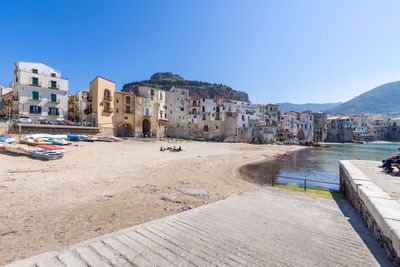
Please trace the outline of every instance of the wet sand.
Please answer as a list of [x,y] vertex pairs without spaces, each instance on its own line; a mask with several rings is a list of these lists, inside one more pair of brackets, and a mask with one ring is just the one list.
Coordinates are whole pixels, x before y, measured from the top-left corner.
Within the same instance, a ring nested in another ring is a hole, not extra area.
[[[14,156],[0,152],[0,251],[0,264],[4,264],[91,238],[178,212],[189,207],[193,208],[225,198],[230,195],[256,190],[258,185],[238,178],[233,170],[242,163],[263,159],[270,159],[301,148],[297,146],[278,146],[198,142],[185,142],[181,143],[127,141],[120,143],[80,143],[76,146],[68,147],[63,159],[55,161],[41,161],[22,156]],[[184,151],[177,153],[159,151],[161,145],[181,145]]]

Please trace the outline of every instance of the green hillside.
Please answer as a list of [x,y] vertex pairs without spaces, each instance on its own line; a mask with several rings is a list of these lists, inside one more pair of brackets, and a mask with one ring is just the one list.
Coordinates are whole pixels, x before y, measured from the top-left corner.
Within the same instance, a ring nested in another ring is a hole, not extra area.
[[357,114],[371,114],[375,113],[386,114],[396,114],[400,113],[400,81],[396,81],[379,86],[348,101],[336,107],[329,109],[324,112],[332,114],[342,115],[350,113]]
[[220,98],[231,99],[241,101],[249,101],[247,93],[240,91],[233,90],[232,88],[222,84],[213,84],[205,82],[198,81],[186,80],[177,74],[173,74],[169,72],[158,72],[151,76],[150,80],[138,81],[125,84],[122,89],[123,92],[137,92],[139,86],[147,86],[161,89],[165,90],[169,90],[173,87],[189,89],[190,91],[190,95],[201,98],[213,98],[217,97]]

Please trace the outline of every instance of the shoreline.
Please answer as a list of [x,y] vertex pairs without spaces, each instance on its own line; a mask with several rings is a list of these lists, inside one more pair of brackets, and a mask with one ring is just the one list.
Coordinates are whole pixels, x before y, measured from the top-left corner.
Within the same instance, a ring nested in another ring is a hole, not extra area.
[[272,172],[277,170],[276,168],[274,171],[273,165],[279,165],[277,161],[291,155],[292,154],[299,151],[312,148],[313,147],[302,146],[298,146],[298,148],[278,154],[268,158],[262,157],[258,159],[252,161],[246,162],[235,167],[233,171],[234,173],[234,177],[256,185],[260,186],[267,183],[259,183],[256,181],[260,177],[253,177],[248,173],[254,172],[261,166],[265,165],[270,164],[269,168],[265,169]]

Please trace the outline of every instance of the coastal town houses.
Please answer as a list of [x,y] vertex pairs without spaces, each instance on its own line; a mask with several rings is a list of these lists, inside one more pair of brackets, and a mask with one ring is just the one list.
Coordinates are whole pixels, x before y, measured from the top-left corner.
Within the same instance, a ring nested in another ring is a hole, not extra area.
[[89,96],[89,91],[87,90],[80,90],[74,95],[69,95],[68,102],[68,120],[76,123],[80,125],[87,126],[85,111],[87,107],[87,100]]
[[19,62],[14,65],[13,72],[13,80],[10,84],[13,90],[12,105],[12,109],[11,113],[13,118],[17,118],[21,116],[29,116],[33,122],[43,119],[53,121],[66,119],[68,114],[68,80],[61,77],[61,72],[42,63],[26,62]]
[[278,139],[281,141],[284,141],[296,138],[299,140],[314,141],[314,115],[311,111],[307,110],[308,111],[299,112],[291,111],[280,115],[280,127],[278,135]]
[[87,99],[87,107],[84,112],[86,115],[85,121],[90,125],[95,126],[100,128],[102,134],[132,137],[160,137],[164,136],[165,122],[167,120],[165,112],[160,112],[165,110],[165,92],[149,87],[140,87],[136,94],[125,92],[117,92],[115,89],[115,83],[107,79],[100,77],[96,77],[90,84],[89,95]]
[[8,87],[0,86],[0,120],[6,120],[10,118],[11,117],[12,105],[12,88]]

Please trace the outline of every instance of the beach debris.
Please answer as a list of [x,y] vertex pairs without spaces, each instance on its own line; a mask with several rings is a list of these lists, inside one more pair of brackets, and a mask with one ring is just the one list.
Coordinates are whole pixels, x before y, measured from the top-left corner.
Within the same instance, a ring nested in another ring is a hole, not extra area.
[[168,206],[163,210],[168,211],[178,211],[180,212],[185,211],[193,208],[189,205],[179,205],[177,206]]
[[17,232],[14,230],[10,230],[5,232],[4,232],[0,234],[0,236],[5,236],[9,234],[13,234]]
[[208,204],[208,201],[202,201],[203,204]]
[[199,198],[210,198],[211,192],[212,191],[201,189],[184,188],[180,188],[180,193],[185,195],[192,196]]
[[159,198],[162,200],[171,202],[176,203],[182,203],[182,201],[178,199],[177,198],[177,194],[175,193],[173,194],[164,194]]
[[162,189],[159,188],[153,185],[151,185],[149,189],[150,192],[153,193],[163,193]]
[[180,181],[181,184],[190,184],[190,182],[186,181]]
[[104,197],[106,197],[111,198],[115,196],[115,194],[105,194]]
[[99,228],[94,229],[94,231],[98,231],[102,228],[101,227],[97,227]]

